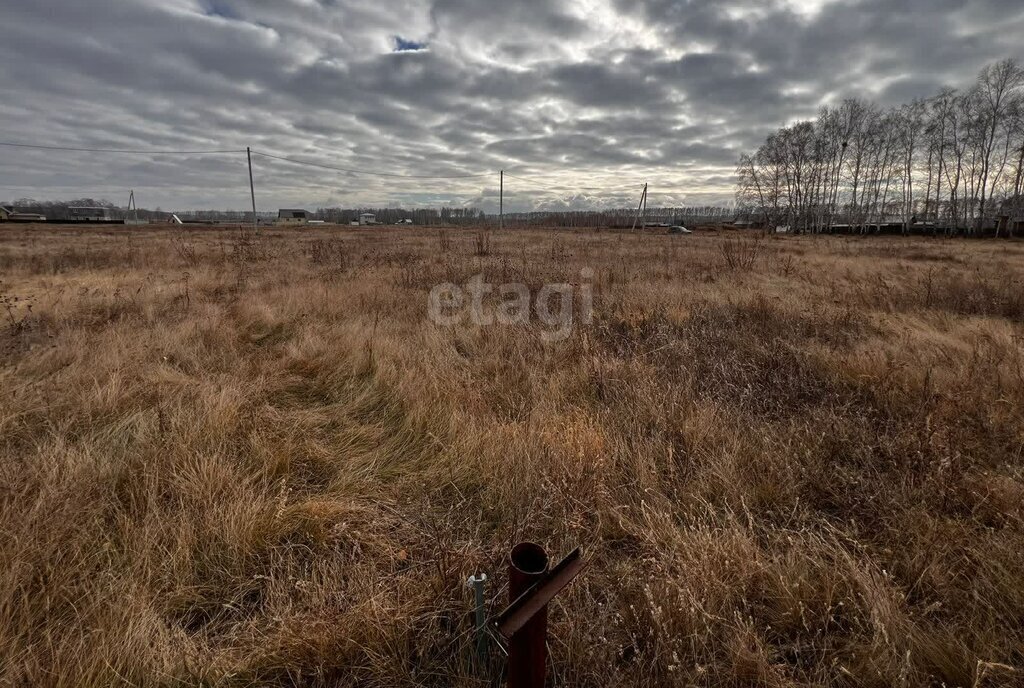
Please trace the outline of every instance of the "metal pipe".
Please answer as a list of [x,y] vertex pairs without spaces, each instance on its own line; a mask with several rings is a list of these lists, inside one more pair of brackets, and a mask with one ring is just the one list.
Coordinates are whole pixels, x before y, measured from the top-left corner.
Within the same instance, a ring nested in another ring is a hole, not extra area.
[[560,592],[581,572],[585,565],[580,549],[576,548],[537,582],[530,586],[527,591],[521,595],[499,614],[495,623],[497,629],[505,638],[511,638],[522,628]]
[[[546,606],[539,610],[509,639],[508,684],[510,688],[543,688],[545,679],[547,656],[546,640],[547,626],[547,611]],[[539,544],[524,541],[513,548],[509,557],[509,603],[513,602],[544,577],[549,563],[547,554]]]

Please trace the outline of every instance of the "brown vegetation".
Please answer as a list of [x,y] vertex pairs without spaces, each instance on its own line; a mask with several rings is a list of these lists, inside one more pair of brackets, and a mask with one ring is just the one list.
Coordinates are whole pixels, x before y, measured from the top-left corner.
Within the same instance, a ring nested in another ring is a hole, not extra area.
[[[1011,243],[789,236],[752,241],[736,234],[679,236],[578,232],[379,229],[271,231],[249,239],[224,230],[0,228],[0,685],[488,685],[470,675],[469,573],[487,572],[492,612],[505,601],[503,556],[512,542],[533,538],[558,556],[581,544],[592,564],[551,609],[551,675],[557,685],[1002,686],[1020,682],[1024,642],[1024,483],[1022,401],[1024,394],[1024,247]],[[562,342],[544,342],[541,325],[437,327],[425,317],[430,287],[484,273],[490,282],[579,282],[583,267],[593,268],[595,319]]]

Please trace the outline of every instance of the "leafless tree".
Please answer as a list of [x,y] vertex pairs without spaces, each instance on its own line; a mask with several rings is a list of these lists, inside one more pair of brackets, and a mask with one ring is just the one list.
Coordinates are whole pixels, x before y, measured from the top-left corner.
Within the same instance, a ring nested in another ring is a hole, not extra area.
[[1000,214],[1019,213],[1024,205],[1024,70],[1012,59],[986,66],[967,92],[945,89],[932,98],[885,110],[870,101],[849,98],[838,107],[821,107],[816,120],[784,127],[768,137],[756,152],[741,157],[738,167],[737,201],[757,214],[765,223],[787,222],[796,231],[830,231],[843,224],[863,233],[886,225],[901,227],[905,234],[918,219],[925,226],[944,225],[948,231],[979,231]]

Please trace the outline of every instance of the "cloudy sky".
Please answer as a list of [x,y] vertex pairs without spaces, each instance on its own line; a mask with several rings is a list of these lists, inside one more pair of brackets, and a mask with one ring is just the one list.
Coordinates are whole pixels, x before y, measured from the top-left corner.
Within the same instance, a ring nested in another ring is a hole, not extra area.
[[[631,205],[644,181],[651,183],[651,205],[731,202],[734,160],[779,125],[812,116],[820,105],[859,95],[892,104],[970,82],[985,62],[1024,55],[1024,4],[1019,0],[378,0],[4,0],[0,9],[0,141],[72,147],[188,151],[244,148],[350,170],[421,176],[487,176],[447,179],[372,176],[253,157],[259,209],[287,207],[469,204],[496,210],[499,168],[507,170],[506,209]],[[245,153],[151,155],[43,151],[0,146],[0,199],[104,197],[123,205],[133,187],[142,207],[243,209],[249,205]]]

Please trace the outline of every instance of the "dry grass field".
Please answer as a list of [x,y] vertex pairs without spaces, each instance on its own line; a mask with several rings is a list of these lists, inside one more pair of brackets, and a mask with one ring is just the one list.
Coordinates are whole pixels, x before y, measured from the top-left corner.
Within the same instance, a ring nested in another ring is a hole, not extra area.
[[[2,227],[0,239],[0,686],[134,685],[488,686],[471,672],[470,573],[487,572],[492,614],[507,600],[503,559],[512,542],[542,542],[556,559],[580,544],[591,565],[550,608],[550,683],[571,686],[1024,686],[1024,243],[913,238],[743,237],[728,232],[675,236],[604,232],[377,229],[266,230],[257,238],[222,229]],[[431,287],[481,274],[491,283],[580,283],[589,267],[595,317],[560,341],[548,341],[543,323],[439,326],[426,317]]]

